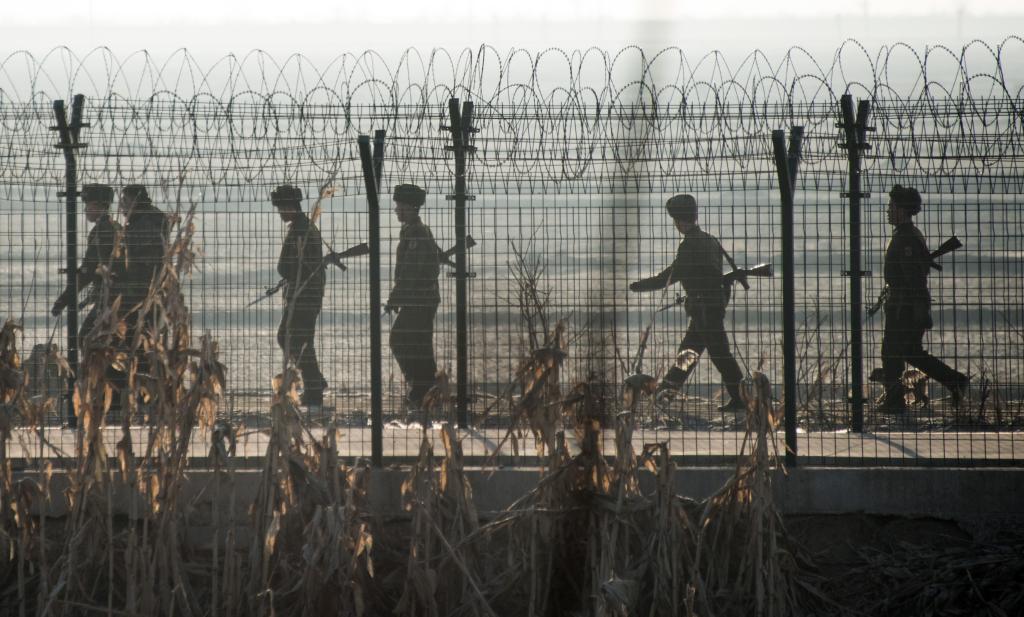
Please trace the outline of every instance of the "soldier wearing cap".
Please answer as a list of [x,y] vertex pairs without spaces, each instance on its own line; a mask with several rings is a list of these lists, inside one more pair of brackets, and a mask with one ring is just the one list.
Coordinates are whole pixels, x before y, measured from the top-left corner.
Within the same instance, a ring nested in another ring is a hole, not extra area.
[[137,184],[128,184],[121,190],[119,208],[125,222],[123,234],[124,260],[118,260],[119,269],[115,279],[115,292],[122,297],[122,307],[128,311],[145,300],[154,279],[163,266],[165,254],[169,247],[170,221],[164,213],[154,206],[145,186]]
[[[119,209],[124,221],[121,246],[123,250],[114,259],[112,297],[120,297],[122,315],[126,316],[127,329],[124,337],[130,348],[140,328],[153,325],[155,321],[153,312],[142,313],[137,310],[148,296],[152,283],[163,268],[164,258],[169,246],[170,222],[167,216],[153,204],[144,185],[130,184],[122,188],[119,201]],[[110,411],[115,412],[122,407],[122,399],[129,387],[128,376],[123,372],[112,369],[110,375],[111,383],[121,396],[115,396]],[[142,373],[148,372],[148,362],[143,354],[138,359],[137,370]]]
[[[698,214],[696,201],[690,194],[679,194],[666,201],[666,210],[683,238],[679,245],[675,259],[671,265],[656,276],[634,282],[629,286],[632,292],[643,292],[663,289],[676,282],[682,283],[686,293],[685,309],[689,318],[688,328],[679,348],[680,355],[690,349],[698,358],[706,348],[715,366],[721,374],[730,400],[720,407],[720,411],[739,411],[745,408],[741,400],[739,388],[743,373],[731,353],[724,325],[725,310],[727,302],[723,284],[723,248],[717,239],[700,228],[697,223]],[[668,371],[659,386],[660,391],[681,388],[696,366],[695,361],[685,368],[674,366]]]
[[[77,271],[77,286],[80,293],[84,290],[88,292],[86,303],[92,303],[92,308],[82,322],[79,333],[79,347],[84,350],[85,335],[91,330],[99,313],[98,298],[101,281],[98,271],[99,266],[111,265],[121,230],[120,225],[109,217],[109,209],[115,195],[111,186],[103,184],[87,184],[82,187],[81,196],[85,206],[86,219],[94,225],[89,232],[85,256]],[[57,316],[70,304],[78,300],[72,296],[72,287],[68,286],[55,302],[51,310],[52,316]]]
[[430,230],[419,217],[419,210],[425,201],[425,191],[414,184],[399,184],[394,188],[395,216],[402,225],[397,249],[393,287],[386,305],[386,310],[398,312],[390,333],[390,346],[408,387],[407,402],[410,410],[418,410],[424,396],[433,385],[437,369],[433,346],[434,319],[440,302],[438,279],[440,268],[439,250]]
[[968,377],[952,368],[925,351],[922,344],[924,333],[934,325],[930,315],[930,297],[927,285],[927,279],[932,261],[925,239],[911,219],[922,210],[922,198],[916,189],[897,185],[891,189],[887,213],[889,222],[893,227],[893,234],[884,257],[884,278],[888,291],[884,304],[885,323],[881,348],[885,389],[883,408],[891,412],[905,411],[904,388],[901,378],[907,362],[950,389],[955,404],[959,404],[969,382]]
[[301,402],[306,405],[323,405],[323,391],[328,385],[320,369],[315,349],[315,334],[316,322],[322,307],[326,279],[323,260],[323,243],[319,229],[302,210],[301,203],[303,197],[300,188],[284,183],[271,192],[271,200],[282,221],[290,225],[282,247],[277,266],[278,273],[285,281],[285,308],[277,335],[277,342],[301,371],[304,387]]

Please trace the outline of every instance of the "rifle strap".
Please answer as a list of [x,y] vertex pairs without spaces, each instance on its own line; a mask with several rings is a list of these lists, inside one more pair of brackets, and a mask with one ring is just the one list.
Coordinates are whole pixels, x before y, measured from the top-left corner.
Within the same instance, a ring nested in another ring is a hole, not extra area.
[[733,271],[739,270],[734,260],[730,254],[726,251],[718,238],[715,238],[721,252],[726,260],[729,264]]

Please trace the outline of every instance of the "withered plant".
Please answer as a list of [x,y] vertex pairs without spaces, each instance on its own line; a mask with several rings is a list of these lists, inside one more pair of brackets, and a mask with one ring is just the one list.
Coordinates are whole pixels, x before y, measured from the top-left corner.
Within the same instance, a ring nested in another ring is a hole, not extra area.
[[506,443],[511,443],[513,456],[518,456],[521,451],[521,442],[530,432],[535,442],[538,455],[543,459],[546,453],[552,452],[556,444],[556,436],[562,429],[562,398],[560,378],[562,365],[567,357],[567,321],[563,319],[553,320],[548,314],[548,302],[551,292],[544,289],[541,283],[544,273],[543,265],[520,250],[513,244],[515,260],[509,267],[517,288],[516,301],[519,310],[525,344],[523,355],[508,385],[489,408],[483,413],[488,414],[501,402],[508,404],[511,421],[507,431],[493,453],[498,457]]
[[[349,469],[339,462],[337,447],[337,429],[331,425],[317,439],[299,407],[300,375],[291,362],[288,348],[283,353],[282,371],[273,380],[270,432],[256,499],[249,511],[254,534],[248,553],[248,584],[244,593],[247,604],[241,615],[368,615],[383,600],[374,593],[373,537],[367,515],[368,468],[358,463]],[[321,214],[321,201],[334,193],[330,180],[321,189],[310,219],[315,223]],[[292,305],[286,311],[286,323],[291,322]]]
[[834,412],[837,407],[826,393],[832,388],[837,376],[841,375],[841,366],[848,348],[844,347],[839,353],[832,356],[825,355],[824,351],[830,347],[831,343],[822,333],[832,331],[831,317],[827,311],[823,311],[819,300],[814,296],[811,301],[812,306],[804,315],[797,347],[797,384],[805,384],[805,390],[797,393],[797,408],[804,412],[807,422],[819,429],[826,429],[834,427],[838,420]]
[[[0,333],[0,552],[0,588],[7,590],[0,594],[0,606],[8,599],[19,599],[17,615],[22,616],[31,614],[30,607],[38,605],[47,592],[46,581],[50,558],[46,536],[46,516],[37,516],[38,511],[48,511],[52,465],[47,461],[39,461],[39,474],[20,478],[15,482],[13,465],[8,455],[8,446],[14,425],[35,430],[40,441],[44,441],[42,430],[44,418],[55,408],[56,400],[47,396],[29,397],[30,377],[23,370],[16,337],[23,330],[18,322],[6,319]],[[70,375],[70,367],[53,346],[48,346],[48,356],[46,360],[56,366],[60,377]]]
[[254,535],[249,551],[248,567],[249,579],[247,597],[249,608],[241,613],[252,615],[364,615],[371,602],[373,567],[371,552],[373,541],[365,514],[368,476],[365,464],[347,470],[337,458],[337,430],[331,426],[318,441],[302,420],[297,391],[300,379],[295,368],[289,368],[275,379],[271,429],[258,492],[250,511]]
[[790,541],[772,495],[773,475],[780,466],[775,435],[779,418],[772,404],[771,386],[765,374],[756,372],[741,384],[741,392],[747,406],[746,432],[735,472],[726,484],[707,500],[700,515],[695,557],[697,613],[711,615],[754,615],[758,617],[777,617],[805,614],[807,608],[824,599],[810,578],[795,545]]
[[427,433],[423,430],[419,455],[402,486],[403,507],[411,516],[410,535],[404,581],[395,610],[396,614],[410,617],[424,616],[464,615],[497,617],[485,594],[479,573],[486,571],[478,545],[471,541],[479,526],[479,518],[473,501],[472,490],[463,468],[462,448],[453,428],[446,424],[440,430],[445,455],[438,469]]

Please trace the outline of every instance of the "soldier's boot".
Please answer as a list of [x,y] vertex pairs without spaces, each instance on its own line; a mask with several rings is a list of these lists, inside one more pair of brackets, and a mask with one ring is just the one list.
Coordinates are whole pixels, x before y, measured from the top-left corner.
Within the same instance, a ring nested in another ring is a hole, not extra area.
[[881,398],[877,402],[880,409],[885,412],[900,414],[906,412],[906,405],[904,387],[902,383],[898,381],[895,383],[891,383],[886,386],[885,391]]
[[407,414],[409,422],[420,422],[426,427],[430,421],[429,411],[424,404],[424,399],[426,395],[434,385],[434,380],[420,378],[412,381],[407,398]]
[[434,385],[433,379],[414,379],[410,385],[410,388],[408,396],[409,401],[413,403],[418,407],[422,405],[422,401],[426,395]]
[[310,406],[322,406],[324,399],[324,391],[328,386],[327,382],[320,373],[318,369],[314,372],[306,368],[303,372],[304,389],[300,399],[300,404]]
[[307,406],[322,406],[324,398],[322,389],[305,389],[300,398],[300,404]]
[[663,408],[671,404],[677,393],[681,391],[684,386],[689,373],[676,366],[672,366],[662,378],[655,391],[653,397],[656,407]]
[[675,391],[681,390],[684,386],[689,373],[676,366],[672,366],[663,377],[656,390],[655,395]]
[[746,406],[742,400],[738,384],[727,384],[726,388],[730,399],[722,405],[718,407],[718,411],[723,412],[730,412],[734,413],[746,411]]
[[969,377],[962,373],[957,372],[957,377],[949,383],[942,384],[950,391],[950,400],[952,405],[956,408],[960,408],[964,403],[970,383]]
[[414,398],[409,394],[404,401],[403,421],[407,424],[413,424],[418,423],[426,427],[429,420],[428,413],[424,408],[422,398]]

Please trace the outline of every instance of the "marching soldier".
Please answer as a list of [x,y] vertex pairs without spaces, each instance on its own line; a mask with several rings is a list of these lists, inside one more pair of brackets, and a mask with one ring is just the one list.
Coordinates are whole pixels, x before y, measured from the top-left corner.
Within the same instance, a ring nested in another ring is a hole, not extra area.
[[[87,184],[82,187],[81,196],[85,206],[86,219],[94,225],[89,233],[86,252],[83,260],[77,271],[77,286],[79,292],[87,291],[86,304],[92,303],[92,308],[83,320],[79,332],[79,348],[84,350],[86,335],[92,328],[99,314],[100,307],[96,300],[99,296],[100,278],[96,270],[102,265],[110,265],[121,229],[120,225],[111,219],[108,211],[115,195],[111,186],[103,184]],[[68,306],[78,302],[69,285],[51,307],[51,314],[56,317]]]
[[[161,271],[169,244],[170,222],[166,215],[153,205],[145,186],[131,183],[121,190],[119,208],[124,220],[122,239],[123,254],[118,254],[114,262],[114,279],[111,297],[121,296],[120,312],[126,319],[127,329],[124,337],[130,348],[140,328],[154,325],[153,314],[140,314],[141,306],[147,297],[154,280]],[[128,375],[121,371],[111,369],[110,376],[111,383],[117,391],[110,410],[116,415],[122,409],[128,389]],[[149,372],[148,363],[143,353],[138,359],[137,370],[142,373]]]
[[[122,310],[129,311],[144,301],[148,294],[153,280],[162,269],[166,252],[169,246],[170,222],[167,216],[153,205],[145,186],[137,184],[125,185],[121,192],[119,207],[125,221],[123,237],[124,247],[124,261],[118,260],[120,270],[115,279],[115,290],[122,298]],[[129,324],[137,323],[135,318],[129,318]]]
[[891,412],[905,412],[904,386],[901,378],[907,362],[950,389],[954,405],[959,405],[969,383],[968,377],[952,368],[925,351],[922,344],[924,333],[933,326],[930,310],[931,299],[927,288],[927,278],[932,261],[925,239],[911,219],[922,210],[922,201],[917,189],[896,185],[889,192],[888,221],[893,227],[893,234],[884,256],[884,278],[888,291],[883,305],[885,320],[881,350],[885,391],[883,402],[884,409]]
[[419,210],[425,201],[425,191],[416,185],[400,184],[395,187],[393,195],[397,220],[402,224],[396,258],[393,288],[386,305],[386,310],[398,313],[390,333],[391,349],[409,388],[407,403],[410,410],[419,409],[424,396],[433,386],[437,369],[433,346],[434,319],[440,302],[438,279],[440,268],[439,251],[430,229],[420,219]]
[[[721,374],[730,400],[720,407],[719,411],[740,411],[745,409],[741,399],[739,388],[743,373],[731,353],[724,325],[725,310],[727,302],[724,285],[723,264],[724,249],[716,238],[701,229],[697,223],[698,214],[696,201],[690,194],[679,194],[666,201],[666,209],[683,239],[680,243],[674,263],[657,275],[631,283],[630,291],[641,292],[663,289],[676,282],[681,282],[686,292],[685,309],[689,318],[688,328],[679,348],[680,355],[690,349],[698,358],[706,348],[715,366]],[[696,367],[696,362],[692,362],[685,369],[675,365],[667,372],[659,386],[659,390],[680,389]]]
[[300,402],[305,405],[323,405],[323,392],[328,385],[320,369],[315,349],[315,334],[316,322],[322,308],[326,278],[324,270],[322,239],[319,229],[302,210],[301,203],[303,197],[300,188],[284,183],[271,192],[271,200],[282,221],[289,225],[277,265],[277,271],[285,282],[285,308],[277,335],[277,342],[301,371],[304,387]]

